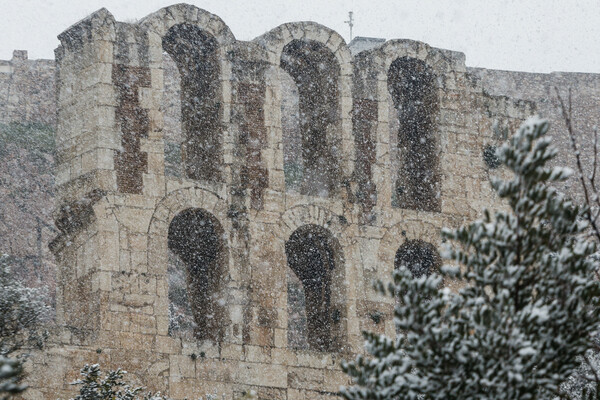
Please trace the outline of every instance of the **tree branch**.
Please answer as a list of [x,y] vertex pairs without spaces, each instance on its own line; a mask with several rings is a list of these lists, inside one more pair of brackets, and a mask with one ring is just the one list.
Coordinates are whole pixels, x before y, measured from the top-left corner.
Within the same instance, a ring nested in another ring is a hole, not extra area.
[[586,183],[584,170],[582,164],[581,155],[578,149],[575,135],[572,123],[572,112],[571,89],[569,89],[569,101],[568,110],[556,86],[554,88],[557,96],[569,136],[572,148],[575,154],[576,162],[580,180],[584,193],[586,205],[588,206],[588,211],[586,214],[588,221],[595,233],[597,240],[600,241],[600,229],[597,224],[592,212],[592,201],[590,198],[588,186]]

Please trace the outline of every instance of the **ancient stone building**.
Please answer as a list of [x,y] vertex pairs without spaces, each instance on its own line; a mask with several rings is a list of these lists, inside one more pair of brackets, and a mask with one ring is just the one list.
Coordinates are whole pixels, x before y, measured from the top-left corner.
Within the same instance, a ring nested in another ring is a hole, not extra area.
[[[135,23],[119,22],[104,8],[61,33],[57,57],[56,205],[55,224],[60,233],[50,246],[58,262],[57,325],[47,349],[31,359],[28,398],[65,398],[74,392],[69,385],[84,363],[100,362],[105,368],[124,367],[133,381],[178,399],[195,398],[215,393],[232,400],[253,388],[261,399],[323,399],[335,397],[340,385],[349,383],[338,364],[362,352],[362,329],[394,335],[391,311],[395,300],[378,295],[370,286],[374,279],[388,280],[394,268],[405,262],[415,266],[414,274],[426,274],[439,267],[440,227],[455,227],[477,217],[484,207],[501,206],[488,186],[489,175],[497,172],[491,149],[535,110],[533,103],[485,93],[479,78],[466,70],[464,55],[408,40],[389,40],[353,55],[338,33],[310,21],[284,24],[249,42],[237,40],[219,17],[189,5],[181,4],[162,9]],[[165,71],[177,70],[166,79]]]

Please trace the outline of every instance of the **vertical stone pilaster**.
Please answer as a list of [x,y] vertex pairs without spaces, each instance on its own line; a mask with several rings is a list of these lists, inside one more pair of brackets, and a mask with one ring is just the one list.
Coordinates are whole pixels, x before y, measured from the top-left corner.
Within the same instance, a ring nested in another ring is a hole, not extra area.
[[116,121],[121,131],[121,150],[116,153],[114,159],[118,191],[124,193],[141,194],[143,190],[143,174],[148,172],[148,153],[141,151],[141,139],[148,138],[149,124],[148,109],[140,107],[139,96],[139,88],[150,88],[150,70],[146,67],[139,67],[115,64],[112,73],[112,79],[118,94],[118,106],[116,110]]

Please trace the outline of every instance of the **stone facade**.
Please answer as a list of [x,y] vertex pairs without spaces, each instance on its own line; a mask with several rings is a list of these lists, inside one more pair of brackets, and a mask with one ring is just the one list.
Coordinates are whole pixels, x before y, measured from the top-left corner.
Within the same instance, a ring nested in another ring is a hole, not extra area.
[[[194,398],[216,393],[233,400],[252,388],[261,399],[326,399],[335,397],[340,385],[349,383],[339,364],[363,352],[362,329],[393,335],[392,300],[372,290],[373,279],[389,280],[395,265],[416,250],[425,268],[439,267],[440,228],[458,226],[477,217],[484,207],[502,207],[487,183],[494,167],[482,157],[485,147],[497,145],[534,110],[534,103],[486,93],[479,78],[466,70],[464,55],[410,40],[390,40],[353,56],[341,35],[319,24],[306,22],[284,24],[250,42],[238,41],[219,17],[187,4],[166,7],[135,23],[120,23],[104,8],[61,33],[57,51],[56,226],[60,233],[50,246],[58,262],[57,326],[45,351],[32,357],[26,398],[65,398],[73,394],[71,383],[84,363],[100,362],[104,368],[124,367],[133,381],[177,399]],[[169,257],[175,255],[184,273],[193,329],[191,335],[177,335],[170,318]],[[297,180],[289,178],[289,159],[301,173]],[[179,76],[165,77],[175,64]]]

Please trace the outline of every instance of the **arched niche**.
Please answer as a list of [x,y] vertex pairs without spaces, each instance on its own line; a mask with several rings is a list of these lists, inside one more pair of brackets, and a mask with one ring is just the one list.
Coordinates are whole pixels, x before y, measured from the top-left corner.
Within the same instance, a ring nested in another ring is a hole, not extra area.
[[338,351],[343,343],[344,322],[346,318],[345,309],[343,258],[340,245],[333,235],[325,228],[315,225],[304,225],[293,232],[286,243],[285,248],[288,266],[288,342],[290,347],[298,349],[308,349],[320,351]]
[[441,264],[441,258],[435,246],[422,240],[407,240],[396,252],[394,260],[394,269],[406,268],[411,272],[414,278],[420,278],[424,276],[429,276],[440,268]]
[[[212,182],[220,181],[222,177],[223,153],[221,116],[222,112],[219,51],[218,42],[213,35],[197,26],[185,22],[171,26],[162,38],[163,56],[165,60],[165,70],[168,74],[170,63],[174,62],[179,76],[172,79],[180,81],[180,116],[181,120],[180,149],[174,144],[166,143],[166,163],[168,168],[172,162],[171,158],[182,160],[185,176],[191,179]],[[163,108],[178,102],[163,98]],[[168,132],[164,135],[168,140],[169,136],[178,136]],[[177,170],[176,166],[171,166],[172,170]],[[167,80],[172,77],[167,75]]]
[[223,293],[226,259],[226,253],[223,230],[220,223],[211,213],[199,208],[190,208],[180,212],[171,221],[168,231],[168,248],[171,255],[171,263],[169,270],[170,334],[185,335],[190,334],[199,339],[222,340],[225,332],[225,315]]
[[333,52],[322,43],[312,40],[304,40],[294,39],[285,45],[281,53],[280,64],[282,71],[282,124],[284,148],[284,170],[286,177],[286,186],[288,190],[297,190],[302,194],[325,197],[329,196],[337,190],[340,184],[339,163],[341,156],[341,145],[340,92],[339,88],[340,66]]
[[393,106],[390,118],[390,130],[392,181],[393,189],[392,202],[394,206],[413,210],[437,212],[441,211],[441,190],[439,164],[439,141],[436,122],[439,111],[439,104],[437,90],[437,78],[431,67],[421,60],[409,57],[399,57],[392,62],[387,72],[387,84]]

